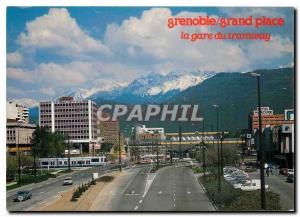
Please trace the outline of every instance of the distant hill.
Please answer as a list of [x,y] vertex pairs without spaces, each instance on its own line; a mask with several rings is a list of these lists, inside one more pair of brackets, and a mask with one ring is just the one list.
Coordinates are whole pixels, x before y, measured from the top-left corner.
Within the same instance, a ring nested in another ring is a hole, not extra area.
[[[257,106],[257,83],[256,78],[248,76],[249,73],[219,73],[214,76],[204,81],[198,85],[181,92],[172,98],[166,101],[166,103],[183,104],[199,104],[200,110],[205,120],[206,129],[214,128],[216,131],[216,111],[213,105],[215,104],[219,104],[220,129],[233,131],[248,127],[248,114],[254,110]],[[268,106],[275,111],[273,113],[284,113],[284,109],[293,108],[294,106],[294,68],[279,68],[281,69],[263,70],[258,70],[254,72],[261,74],[261,98],[262,106]]]
[[[220,129],[234,131],[240,130],[248,127],[248,114],[252,112],[257,106],[257,85],[256,78],[248,76],[249,73],[237,73],[218,73],[211,77],[207,78],[197,85],[190,84],[192,87],[186,89],[178,92],[170,98],[160,104],[198,104],[200,112],[204,118],[205,130],[216,130],[216,111],[213,105],[219,104]],[[260,70],[254,72],[261,74],[261,98],[262,106],[269,106],[276,113],[283,113],[285,109],[294,108],[294,68],[279,68],[281,69]],[[132,126],[137,123],[155,127],[165,127],[166,132],[173,132],[177,131],[180,124],[183,131],[191,131],[200,130],[202,126],[201,122],[196,123],[186,122],[171,123],[167,121],[161,122],[157,120],[153,120],[145,123],[142,122],[128,123],[121,117],[121,127],[129,132]],[[126,94],[122,94],[122,100],[118,101],[107,98],[97,98],[97,104],[111,104],[129,102],[138,101],[141,99],[128,91],[128,95],[126,99]],[[31,122],[38,123],[38,108],[33,106],[30,110]],[[161,101],[161,98],[158,100],[153,99],[150,101]],[[161,97],[161,95],[156,96]]]

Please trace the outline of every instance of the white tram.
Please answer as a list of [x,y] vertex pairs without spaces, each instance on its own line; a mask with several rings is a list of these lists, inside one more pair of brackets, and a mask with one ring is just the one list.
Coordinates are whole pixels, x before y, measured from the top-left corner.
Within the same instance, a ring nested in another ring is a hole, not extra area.
[[[104,156],[94,156],[96,157],[91,156],[89,157],[70,157],[70,162],[71,166],[78,166],[82,167],[87,166],[85,167],[92,166],[102,166],[106,165],[106,157]],[[48,168],[48,167],[52,168],[57,167],[68,167],[68,157],[63,157],[65,158],[39,158],[38,165],[43,168]]]

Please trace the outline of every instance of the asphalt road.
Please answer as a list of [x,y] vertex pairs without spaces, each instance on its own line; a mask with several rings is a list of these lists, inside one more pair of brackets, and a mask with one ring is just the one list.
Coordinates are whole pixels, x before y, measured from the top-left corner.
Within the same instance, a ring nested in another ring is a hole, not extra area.
[[[283,210],[294,210],[294,198],[295,192],[294,183],[289,183],[286,181],[288,177],[281,175],[270,175],[269,177],[265,175],[265,181],[268,186],[267,190],[272,191],[279,194],[280,195],[280,199],[281,205]],[[259,179],[260,179],[259,170],[257,171],[249,174],[252,178]]]
[[[46,181],[27,186],[22,186],[21,188],[7,191],[6,198],[6,206],[8,211],[30,211],[35,207],[42,204],[50,201],[59,196],[59,194],[65,191],[68,191],[72,186],[64,186],[62,185],[64,177],[68,176],[72,177],[73,185],[78,185],[89,180],[91,180],[93,172],[97,172],[101,174],[115,166],[111,165],[99,167],[95,167],[89,168],[85,170],[76,171],[56,178],[50,179]],[[33,195],[31,199],[21,202],[13,202],[13,198],[15,194],[18,190],[30,190]]]
[[111,195],[105,195],[110,202],[109,206],[104,209],[107,211],[214,211],[214,208],[205,194],[202,189],[190,168],[188,168],[183,165],[174,165],[165,167],[157,171],[157,173],[150,173],[152,165],[140,165],[129,171],[130,176],[124,176],[123,180],[119,180],[117,185],[114,189],[117,194]]

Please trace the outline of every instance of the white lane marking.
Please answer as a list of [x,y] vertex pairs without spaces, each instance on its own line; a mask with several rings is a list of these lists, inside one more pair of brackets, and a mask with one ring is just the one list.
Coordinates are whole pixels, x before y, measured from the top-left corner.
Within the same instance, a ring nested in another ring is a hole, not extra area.
[[162,191],[159,191],[158,194],[162,194]]
[[131,193],[133,195],[135,193],[134,189]]
[[124,194],[126,190],[133,181],[135,178],[139,173],[137,172],[135,176],[131,179],[122,191],[121,195],[122,194]]
[[38,194],[43,194],[45,192],[41,192]]
[[148,172],[148,175],[145,187],[144,193],[142,197],[146,197],[145,196],[150,188],[150,187],[152,184],[156,176],[156,172],[154,176],[150,178],[150,174]]
[[131,194],[126,193],[125,195],[127,195],[127,196]]
[[191,192],[189,191],[187,191],[187,194],[191,194]]
[[142,201],[142,200],[140,200],[139,202],[141,205]]
[[138,208],[138,206],[136,206],[135,205],[134,210],[137,210]]

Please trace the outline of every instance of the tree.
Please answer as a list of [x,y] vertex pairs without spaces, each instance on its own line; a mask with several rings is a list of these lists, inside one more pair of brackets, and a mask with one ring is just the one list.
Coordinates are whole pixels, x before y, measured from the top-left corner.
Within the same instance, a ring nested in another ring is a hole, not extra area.
[[32,138],[33,148],[33,152],[35,152],[36,156],[39,157],[43,158],[48,157],[59,157],[63,155],[66,146],[65,141],[66,137],[57,133],[52,133],[46,128],[41,127],[37,126],[37,127],[33,134],[33,140]]
[[[232,165],[230,166],[235,166],[240,160],[239,150],[237,146],[231,145],[223,145],[223,158],[224,166],[227,166]],[[214,148],[212,145],[206,145],[207,148],[205,152],[205,158],[206,166],[209,167],[217,167],[218,163],[217,149],[217,145],[216,144]],[[201,161],[202,163],[202,156],[199,152],[199,154],[197,154],[197,160]]]
[[104,153],[110,152],[111,149],[114,145],[111,143],[104,143],[102,145],[101,143],[101,148],[100,151],[102,152],[106,152]]

